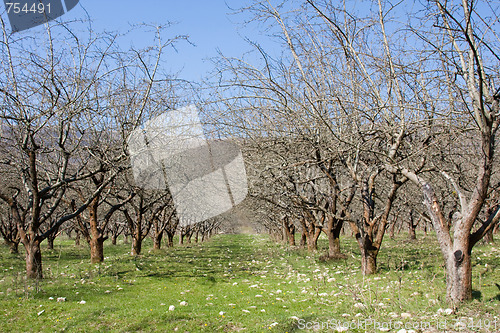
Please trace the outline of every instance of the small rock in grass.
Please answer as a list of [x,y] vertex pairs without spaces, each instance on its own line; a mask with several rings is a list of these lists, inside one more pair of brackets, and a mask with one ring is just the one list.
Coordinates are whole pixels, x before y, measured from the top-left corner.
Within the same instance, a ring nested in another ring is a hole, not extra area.
[[111,293],[111,291],[110,290],[106,290],[105,293]]
[[273,327],[278,325],[278,322],[274,322],[270,324],[269,327]]
[[66,297],[58,297],[57,300],[57,302],[65,302],[66,301]]
[[264,296],[257,294],[259,295],[256,295],[254,296],[259,298]]
[[182,301],[178,304],[182,306],[186,306],[189,304],[185,301]]
[[54,297],[50,297],[47,299],[51,300],[54,300]]
[[411,314],[409,313],[401,313],[401,317],[404,318],[410,318],[411,316]]
[[77,302],[80,304],[86,304],[86,301],[84,300],[79,301],[81,302]]
[[175,310],[175,306],[174,305],[170,305],[168,310],[170,311],[174,311]]
[[245,309],[241,310],[246,313],[250,313],[250,311]]

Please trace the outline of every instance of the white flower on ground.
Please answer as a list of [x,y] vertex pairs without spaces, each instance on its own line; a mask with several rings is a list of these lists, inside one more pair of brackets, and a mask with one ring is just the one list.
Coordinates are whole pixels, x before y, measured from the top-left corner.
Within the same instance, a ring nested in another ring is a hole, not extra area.
[[255,295],[255,297],[259,297],[257,298],[262,297],[264,296],[257,294],[259,295]]
[[54,297],[50,297],[47,299],[52,300],[54,299]]
[[246,313],[250,313],[250,311],[245,309],[241,310]]
[[219,314],[221,316],[225,315],[225,312],[224,311],[220,311]]
[[409,313],[401,313],[401,317],[404,318],[410,318],[411,316],[411,314]]
[[357,303],[355,304],[354,305],[355,308],[359,308],[363,309],[367,307],[362,303]]
[[270,324],[269,327],[273,327],[278,325],[278,322],[274,322]]
[[80,304],[86,304],[86,301],[84,300],[79,301],[81,302],[77,302]]
[[57,300],[57,302],[65,302],[66,301],[66,297],[58,297]]
[[182,301],[178,304],[182,306],[186,306],[189,304],[185,301]]
[[175,306],[174,305],[170,305],[169,307],[169,311],[174,311],[175,310]]
[[291,316],[290,318],[298,321],[299,319],[300,321],[300,318],[296,316]]

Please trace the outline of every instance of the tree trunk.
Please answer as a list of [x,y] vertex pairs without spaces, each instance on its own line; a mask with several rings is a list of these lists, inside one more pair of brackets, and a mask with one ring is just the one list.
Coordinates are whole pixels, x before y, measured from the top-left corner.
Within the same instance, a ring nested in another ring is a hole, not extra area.
[[330,232],[329,234],[328,232],[329,249],[328,254],[329,258],[339,258],[343,257],[343,254],[341,253],[340,244],[339,234],[335,234],[334,232]]
[[332,259],[339,258],[344,258],[345,256],[341,253],[340,244],[340,234],[343,226],[343,222],[344,221],[333,219],[329,219],[327,231],[326,233],[328,237],[329,247],[328,253],[328,257]]
[[119,237],[115,234],[114,233],[111,237],[111,241],[112,245],[116,245],[117,243],[117,237]]
[[414,240],[418,239],[416,237],[416,225],[413,225],[410,221],[409,230],[409,238],[410,240]]
[[302,229],[301,234],[301,239],[299,245],[301,247],[305,247],[307,242],[307,238],[306,233],[304,229]]
[[153,237],[154,239],[154,248],[155,250],[159,250],[161,247],[161,241],[163,236],[163,232],[161,232],[157,234]]
[[364,275],[368,275],[375,274],[377,269],[377,255],[376,251],[370,250],[366,249],[368,250],[363,251],[362,256],[362,274]]
[[362,236],[359,232],[356,237],[361,253],[361,269],[363,275],[368,275],[375,274],[377,270],[377,258],[379,250],[373,243],[371,238],[367,235]]
[[49,250],[53,250],[54,248],[54,241],[56,239],[50,236],[48,237],[47,238],[47,249]]
[[26,256],[25,261],[26,259],[26,271],[28,279],[43,279],[42,266],[42,259],[40,246],[40,242],[37,240],[25,244]]
[[171,233],[167,233],[168,242],[167,245],[169,247],[173,247],[174,245],[174,236],[173,232],[171,235]]
[[19,253],[18,249],[18,245],[19,243],[14,241],[6,240],[5,239],[5,243],[9,248],[9,252],[12,254],[17,254]]
[[134,255],[140,255],[142,247],[142,241],[141,237],[133,237],[132,248],[131,254]]
[[391,225],[390,230],[389,237],[392,239],[394,239],[395,235],[396,223],[396,219]]
[[76,229],[75,232],[76,232],[75,241],[75,246],[80,246],[80,233],[78,229]]
[[284,218],[283,221],[283,228],[285,233],[286,239],[287,240],[289,245],[291,246],[295,246],[295,225],[294,227],[293,223],[289,223],[288,218]]
[[103,248],[104,238],[102,237],[96,237],[91,239],[89,243],[90,247],[91,261],[92,264],[97,263],[103,262],[104,260]]
[[490,244],[494,243],[493,232],[493,228],[492,228],[485,234],[483,242],[486,244]]
[[449,253],[446,259],[446,267],[447,275],[446,279],[447,283],[447,293],[446,298],[448,302],[455,304],[472,299],[472,270],[470,254],[465,251],[459,249]]
[[318,228],[314,228],[316,229],[312,232],[308,234],[307,243],[308,247],[308,251],[313,252],[317,252],[318,249],[317,244],[318,239],[321,233],[321,230]]

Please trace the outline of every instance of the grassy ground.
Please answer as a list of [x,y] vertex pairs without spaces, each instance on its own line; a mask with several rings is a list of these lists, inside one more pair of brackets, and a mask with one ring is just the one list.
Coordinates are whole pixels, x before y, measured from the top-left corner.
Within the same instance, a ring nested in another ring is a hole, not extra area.
[[[144,255],[131,258],[127,244],[105,247],[105,263],[91,266],[87,247],[74,248],[72,240],[56,240],[55,251],[43,251],[45,279],[37,283],[25,281],[23,256],[10,255],[5,247],[0,247],[0,332],[69,331],[93,331],[230,332],[242,330],[246,332],[327,332],[342,331],[349,325],[349,332],[412,332],[470,331],[491,332],[500,331],[499,294],[495,282],[500,283],[499,244],[480,246],[473,251],[474,260],[473,279],[475,300],[457,309],[448,309],[444,299],[445,290],[444,273],[437,244],[431,236],[409,243],[404,235],[395,240],[387,239],[379,258],[379,272],[376,276],[364,277],[359,273],[360,257],[355,243],[351,238],[343,237],[343,251],[349,256],[344,260],[324,263],[317,260],[318,256],[272,243],[263,235],[220,235],[203,244],[193,244],[152,252],[150,242],[145,244]],[[325,240],[321,240],[322,251],[326,246]],[[65,297],[65,301],[57,302],[58,297]]]

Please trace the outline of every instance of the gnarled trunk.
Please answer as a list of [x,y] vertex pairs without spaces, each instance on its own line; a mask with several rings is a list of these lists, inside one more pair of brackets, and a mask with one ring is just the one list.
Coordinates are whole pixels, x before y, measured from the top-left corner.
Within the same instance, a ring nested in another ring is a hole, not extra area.
[[361,264],[362,274],[365,275],[375,274],[377,270],[377,253],[374,251],[370,250],[366,250],[366,251],[362,253],[362,257]]
[[331,258],[339,258],[343,256],[341,252],[339,235],[332,232],[331,231],[328,235],[329,247],[328,256]]
[[25,244],[26,255],[25,259],[26,263],[26,273],[28,278],[33,279],[43,279],[42,266],[42,259],[40,246],[40,242],[37,238],[33,241],[28,242],[30,243]]
[[283,228],[285,233],[286,239],[287,240],[289,245],[291,246],[295,246],[295,226],[294,224],[289,222],[288,217],[285,217],[283,220]]
[[154,238],[153,236],[154,244],[154,249],[159,250],[161,247],[161,243],[163,235],[163,232],[159,232],[158,234],[155,234]]
[[307,242],[307,237],[306,233],[304,229],[302,229],[301,232],[301,237],[299,245],[301,247],[305,247]]
[[167,236],[168,240],[167,245],[169,247],[173,247],[174,245],[174,233],[168,233],[167,231]]
[[142,247],[142,238],[140,237],[133,237],[132,248],[131,254],[134,255],[140,255]]
[[330,218],[328,224],[327,228],[325,232],[327,234],[329,246],[328,257],[332,259],[339,258],[344,258],[345,256],[341,253],[340,242],[340,235],[343,225],[343,221],[334,219],[335,218]]
[[91,239],[90,240],[89,245],[90,247],[91,263],[99,263],[104,261],[103,246],[104,240],[106,240],[102,237],[96,237]]
[[75,232],[76,232],[75,241],[75,246],[80,246],[80,233],[78,229],[76,229]]
[[9,247],[9,252],[12,254],[17,254],[19,253],[18,246],[19,242],[7,240],[5,240],[5,244]]
[[472,276],[471,255],[464,249],[458,249],[453,252],[448,253],[446,260],[446,272],[447,290],[446,297],[447,301],[454,304],[472,299]]
[[54,248],[54,241],[55,239],[56,238],[48,236],[50,237],[47,237],[47,249],[49,250],[53,250]]

